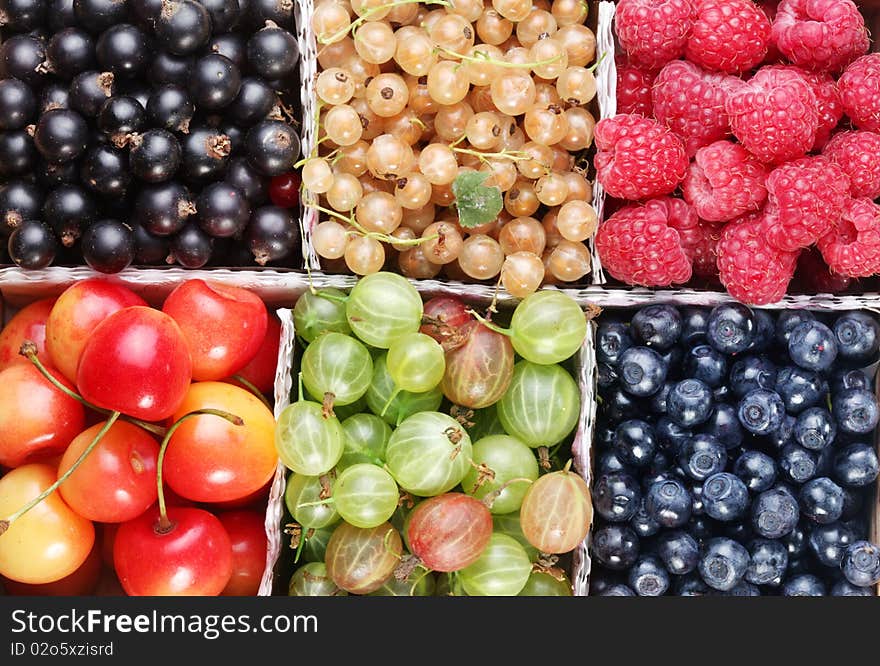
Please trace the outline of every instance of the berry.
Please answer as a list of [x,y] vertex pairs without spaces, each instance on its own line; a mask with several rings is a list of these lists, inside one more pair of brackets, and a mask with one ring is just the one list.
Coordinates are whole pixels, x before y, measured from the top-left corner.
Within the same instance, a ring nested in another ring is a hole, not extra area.
[[732,303],[717,306],[710,311],[707,327],[707,340],[715,349],[725,354],[734,354],[744,351],[750,347],[754,338],[756,327],[756,322],[753,311],[742,304]]
[[630,329],[644,345],[662,351],[669,349],[677,342],[681,334],[682,324],[680,313],[676,308],[668,305],[650,305],[641,309],[633,315]]
[[710,476],[724,470],[728,459],[726,449],[717,438],[706,434],[697,434],[685,440],[678,451],[678,464],[687,476],[697,481],[703,481]]
[[871,432],[876,426],[880,417],[880,408],[874,395],[871,391],[860,389],[848,389],[832,396],[832,412],[841,432],[849,434],[866,434]]
[[750,70],[762,62],[767,52],[767,46],[771,33],[771,24],[766,15],[750,0],[701,0],[695,3],[697,12],[693,25],[693,30],[685,48],[685,57],[705,69],[730,73],[739,73]]
[[277,261],[288,257],[299,248],[300,238],[299,226],[296,219],[289,210],[275,206],[263,206],[254,211],[245,233],[245,242],[258,265],[264,265],[271,261]]
[[651,70],[633,65],[624,55],[616,55],[615,61],[617,76],[617,86],[616,90],[617,102],[617,113],[638,114],[649,117],[653,114],[652,95],[652,87],[657,73]]
[[801,156],[811,148],[814,142],[819,121],[815,94],[803,76],[793,71],[777,67],[762,67],[748,81],[730,91],[725,106],[733,133],[746,149],[762,161],[769,163],[778,163]]
[[213,129],[202,127],[198,127],[190,131],[182,141],[182,172],[189,181],[202,182],[219,178],[228,161],[231,150],[231,143],[229,137]]
[[198,222],[203,231],[215,238],[224,238],[239,235],[243,231],[249,220],[251,211],[244,194],[237,188],[225,182],[215,182],[203,189],[195,202]]
[[684,199],[693,206],[701,219],[712,222],[725,222],[760,209],[768,196],[765,184],[769,171],[760,161],[738,144],[727,141],[717,141],[697,150],[682,185]]
[[818,115],[818,125],[815,140],[812,147],[813,151],[822,150],[831,137],[833,131],[837,126],[844,114],[843,106],[837,88],[836,81],[827,72],[808,72],[792,66],[792,70],[796,68],[810,85],[816,98]]
[[855,586],[845,580],[841,580],[834,584],[830,592],[831,596],[846,596],[867,597],[871,597],[875,596],[873,591],[867,587],[863,587]]
[[773,24],[773,36],[780,52],[791,62],[810,70],[838,72],[859,56],[867,52],[869,41],[863,18],[855,4],[850,0],[785,0],[779,4]]
[[865,541],[858,541],[847,548],[841,563],[841,568],[846,579],[853,585],[863,587],[871,586],[880,582],[880,547]]
[[78,28],[70,27],[54,34],[49,41],[46,48],[47,59],[55,75],[68,80],[80,72],[93,68],[96,64],[94,46],[94,41],[87,31]]
[[836,426],[829,411],[820,407],[814,407],[803,411],[797,418],[794,428],[794,436],[799,445],[810,450],[820,451],[833,444],[836,434]]
[[684,428],[691,428],[706,422],[711,414],[713,406],[713,396],[711,388],[705,383],[697,379],[689,378],[675,384],[671,389],[667,397],[667,414],[669,418]]
[[133,232],[130,227],[116,220],[106,219],[97,222],[88,227],[82,235],[81,245],[84,259],[91,268],[101,273],[117,273],[131,264],[134,259],[135,248]]
[[874,448],[864,443],[853,443],[839,450],[833,460],[833,473],[838,482],[848,487],[866,487],[875,481],[880,473],[880,461]]
[[732,391],[738,398],[742,398],[745,394],[754,389],[761,388],[774,390],[777,376],[777,367],[765,356],[746,356],[739,359],[733,364],[729,377],[729,384]]
[[685,375],[696,379],[713,388],[717,388],[723,384],[728,375],[727,358],[709,345],[703,344],[691,348],[685,353],[684,368]]
[[245,149],[249,160],[256,169],[267,176],[278,176],[290,170],[300,154],[300,141],[295,131],[289,124],[274,120],[264,120],[255,125],[248,131],[245,141]]
[[774,459],[768,455],[759,451],[745,450],[737,459],[732,470],[743,482],[749,491],[762,492],[772,487],[777,478],[777,468]]
[[865,365],[872,363],[876,358],[877,353],[880,348],[880,326],[874,317],[864,312],[853,311],[842,314],[835,321],[833,326],[834,334],[838,347],[840,358],[850,363]]
[[206,8],[201,4],[192,0],[173,0],[162,4],[162,9],[153,24],[156,36],[160,45],[170,53],[179,56],[186,55],[196,52],[208,42],[211,34],[211,17]]
[[610,473],[598,477],[593,492],[594,507],[601,517],[610,522],[625,522],[631,519],[639,509],[641,498],[641,491],[638,483],[631,475],[624,473]]
[[597,151],[594,161],[598,180],[610,195],[619,198],[638,200],[667,194],[673,191],[684,177],[689,162],[682,141],[657,121],[633,114],[620,114],[610,118],[602,119],[597,123],[594,134]]
[[631,347],[621,354],[618,364],[618,371],[621,386],[626,392],[639,397],[645,397],[653,394],[660,388],[666,379],[668,367],[657,352],[647,347]]
[[690,440],[691,436],[690,432],[677,424],[667,417],[663,417],[658,420],[655,429],[659,444],[671,453],[675,454]]
[[274,25],[268,25],[253,34],[247,43],[247,59],[250,66],[256,74],[268,80],[284,79],[294,73],[299,57],[299,53],[296,40],[292,34]]
[[736,409],[731,405],[721,402],[717,402],[709,418],[701,429],[700,433],[714,437],[728,450],[735,449],[743,442],[743,430],[736,413]]
[[69,107],[88,118],[95,118],[100,111],[105,101],[115,94],[115,75],[110,72],[99,72],[91,70],[76,75],[71,82],[69,90]]
[[799,498],[802,514],[819,524],[825,524],[832,523],[839,519],[843,511],[844,495],[842,488],[826,477],[819,477],[806,482],[801,489]]
[[184,87],[173,84],[165,84],[154,90],[147,103],[146,112],[153,126],[173,132],[188,132],[190,123],[195,112],[195,107]]
[[776,392],[760,388],[751,391],[744,396],[739,404],[738,411],[738,417],[744,428],[757,435],[767,435],[777,429],[781,423],[785,412],[783,401]]
[[880,53],[871,53],[860,57],[848,66],[837,82],[837,86],[844,112],[858,129],[869,131],[875,131],[880,130]]
[[781,591],[783,596],[812,597],[825,596],[826,592],[825,586],[819,578],[811,574],[800,574],[792,577],[784,582]]
[[267,117],[278,102],[278,95],[269,85],[260,79],[246,76],[241,82],[240,88],[236,97],[226,108],[224,114],[238,125],[244,128],[249,127]]
[[820,563],[826,566],[839,568],[846,550],[857,538],[855,531],[841,522],[829,522],[831,523],[816,525],[811,529],[808,539],[809,547]]
[[202,3],[206,8],[210,14],[212,27],[215,33],[225,33],[236,27],[247,5],[243,4],[241,6],[237,0],[202,0]]
[[148,73],[148,80],[154,85],[172,84],[184,86],[188,84],[190,75],[195,62],[195,57],[191,55],[183,56],[176,56],[161,50],[155,56]]
[[153,129],[130,139],[130,147],[129,162],[132,173],[137,177],[151,183],[161,182],[169,179],[176,173],[181,161],[181,148],[175,136],[166,130],[158,129]]
[[684,484],[676,479],[667,478],[652,483],[645,496],[645,510],[651,519],[663,527],[674,528],[683,526],[690,518],[692,507],[692,497]]
[[622,0],[617,5],[615,23],[618,40],[632,62],[647,68],[658,68],[682,55],[690,35],[695,15],[692,0]]
[[690,575],[681,576],[675,581],[674,592],[676,596],[687,597],[707,596],[711,594],[712,590],[708,587],[699,575],[695,573],[688,574]]
[[[797,266],[793,282],[795,292],[816,294],[820,293],[835,294],[846,292],[854,280],[850,277],[831,270],[817,247],[812,247],[801,252],[798,258]],[[825,237],[831,237],[831,232]]]
[[750,561],[743,579],[755,585],[772,585],[776,586],[780,584],[788,565],[788,554],[786,548],[780,541],[765,539],[756,539],[749,544]]
[[225,180],[243,191],[247,199],[254,207],[266,203],[269,197],[267,180],[252,167],[245,157],[236,157],[229,162],[225,172]]
[[41,221],[31,220],[24,220],[9,236],[7,248],[9,256],[16,265],[25,269],[41,269],[52,263],[58,250],[58,243],[51,229]]
[[788,349],[791,359],[799,366],[808,370],[823,371],[829,369],[835,361],[838,353],[836,339],[831,330],[825,325],[817,321],[803,322],[792,330],[789,340]]
[[0,79],[0,131],[19,129],[25,127],[36,113],[37,101],[33,91],[30,86],[16,79]]
[[710,278],[717,281],[718,274],[716,245],[720,237],[720,228],[701,220],[697,228],[699,235],[697,242],[687,245],[686,250],[691,250],[693,257],[693,274],[699,277]]
[[197,108],[212,111],[222,109],[232,103],[239,93],[242,82],[240,70],[230,59],[218,54],[209,54],[196,61],[193,69],[189,88]]
[[786,411],[795,416],[805,409],[820,404],[828,390],[827,384],[816,372],[793,366],[787,366],[780,369],[777,373],[774,389],[783,399]]
[[45,69],[39,66],[46,60],[44,45],[42,40],[28,35],[15,35],[5,40],[0,47],[0,75],[4,78],[15,78],[33,86],[39,86],[45,75]]
[[42,195],[38,187],[31,183],[16,180],[0,185],[0,235],[5,236],[25,220],[38,219],[42,204]]
[[597,358],[599,362],[615,366],[621,353],[634,345],[629,332],[629,327],[623,323],[603,321],[599,323],[596,336]]
[[708,311],[702,308],[694,307],[690,307],[682,309],[682,331],[681,340],[683,344],[690,345],[705,341],[708,328]]
[[637,595],[627,585],[621,584],[613,584],[600,591],[597,590],[598,596],[625,597],[633,597]]
[[131,137],[129,135],[142,131],[146,123],[146,112],[143,106],[133,97],[121,95],[106,100],[100,109],[97,120],[98,127],[110,140],[116,147],[122,147],[127,144]]
[[818,246],[829,269],[844,276],[855,277],[868,277],[880,271],[880,207],[868,198],[846,200],[842,213],[828,233],[818,239]]
[[638,596],[663,596],[670,586],[670,576],[660,560],[655,555],[643,555],[636,562],[628,573],[627,581],[630,587],[635,591]]
[[144,70],[150,59],[149,47],[146,36],[138,27],[125,23],[115,25],[103,32],[96,43],[95,52],[99,65],[103,70],[110,71],[122,78],[133,78],[137,76]]
[[798,309],[796,310],[786,310],[781,312],[778,317],[776,323],[776,341],[782,347],[787,348],[791,333],[799,324],[805,321],[815,321],[816,317],[811,311]]
[[779,467],[784,477],[790,481],[800,484],[804,483],[814,477],[818,470],[818,463],[816,455],[794,443],[790,443],[783,446],[779,456]]
[[[836,393],[851,388],[858,388],[870,390],[873,386],[872,380],[861,370],[852,370],[844,368],[836,369],[832,374],[831,383],[831,392]],[[839,347],[842,351],[843,344],[838,336]],[[841,350],[841,358],[845,357]]]
[[739,477],[729,473],[723,472],[711,475],[704,480],[702,499],[706,514],[718,521],[729,522],[739,520],[745,513],[749,504],[749,494],[746,485]]
[[126,3],[115,0],[74,0],[73,8],[77,23],[94,33],[100,33],[115,24],[124,22],[127,17],[128,7]]
[[80,236],[82,230],[94,221],[97,211],[95,204],[83,189],[77,185],[65,184],[54,189],[47,195],[42,211],[43,219],[54,231],[65,247],[71,247]]
[[84,119],[77,112],[66,109],[56,109],[44,113],[40,118],[36,126],[34,136],[34,144],[39,152],[47,161],[56,163],[74,160],[86,150],[88,143],[88,127]]
[[774,488],[760,493],[754,500],[751,507],[752,525],[755,532],[766,539],[779,539],[791,533],[796,527],[800,514],[797,502],[789,491],[778,488]]
[[619,459],[623,464],[635,467],[644,467],[651,464],[657,450],[656,438],[652,426],[644,421],[632,419],[622,422],[616,429],[613,445]]
[[696,569],[699,561],[699,546],[696,540],[688,533],[680,530],[674,530],[663,534],[658,538],[657,549],[658,556],[669,573],[676,575],[684,575]]
[[742,579],[746,572],[749,562],[749,554],[745,547],[733,540],[728,538],[719,537],[709,540],[701,556],[699,564],[699,572],[704,581],[712,588],[722,591],[728,591],[734,588]]
[[171,240],[168,263],[175,262],[186,268],[196,269],[202,267],[210,260],[214,246],[214,239],[206,234],[195,223],[187,223]]
[[606,568],[619,571],[629,569],[637,560],[639,552],[639,541],[637,536],[630,528],[623,525],[612,524],[604,526],[596,531],[591,541],[591,548],[592,556]]
[[83,183],[95,192],[109,197],[120,198],[125,195],[131,180],[128,162],[122,152],[108,145],[98,145],[89,151],[83,161],[80,176]]

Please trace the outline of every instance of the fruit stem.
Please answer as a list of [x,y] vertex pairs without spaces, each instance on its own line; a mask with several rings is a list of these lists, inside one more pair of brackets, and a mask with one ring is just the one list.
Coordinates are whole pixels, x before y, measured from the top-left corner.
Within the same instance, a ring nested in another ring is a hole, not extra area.
[[457,152],[468,155],[475,156],[485,163],[492,159],[508,159],[512,161],[519,161],[531,159],[530,155],[523,151],[509,151],[505,149],[500,152],[493,152],[489,153],[466,148],[461,148],[451,145],[450,147],[453,152]]
[[159,531],[166,532],[172,527],[172,522],[168,519],[163,487],[163,466],[165,454],[171,439],[177,428],[190,418],[202,415],[214,415],[222,418],[237,426],[244,426],[244,421],[238,416],[222,410],[208,408],[204,408],[186,414],[170,426],[161,444],[157,462],[157,490],[160,515],[158,526]]
[[120,412],[114,411],[90,443],[71,466],[51,485],[36,497],[27,503],[6,520],[0,522],[0,536],[4,533],[14,522],[57,490],[85,460],[91,453],[121,415]]
[[423,2],[426,4],[436,4],[448,7],[452,5],[445,0],[397,0],[393,2],[368,8],[364,12],[359,18],[349,24],[349,26],[333,34],[329,37],[321,38],[317,38],[318,43],[325,45],[334,43],[347,35],[350,31],[354,31],[359,26],[368,20],[370,16],[386,9],[392,9],[398,6]]
[[463,54],[439,45],[434,49],[465,61],[489,64],[502,68],[515,68],[529,69],[551,64],[561,59],[563,54],[545,60],[527,63],[518,63],[499,60],[493,58],[482,51],[475,51],[475,55]]
[[510,337],[513,335],[511,330],[502,328],[493,323],[473,309],[468,309],[467,312],[472,315],[485,327],[497,333]]
[[298,374],[298,401],[303,401],[304,397],[303,376],[301,370]]
[[237,373],[230,378],[240,383],[244,386],[260,400],[265,406],[271,410],[272,406],[259,389],[251,382]]
[[330,497],[325,499],[311,502],[303,503],[298,503],[296,506],[297,509],[302,508],[318,506],[322,506],[329,505],[335,503],[334,497]]
[[347,232],[375,239],[387,243],[395,245],[418,245],[427,241],[439,238],[439,235],[433,235],[426,237],[422,237],[415,239],[398,239],[390,235],[377,232],[372,232],[366,229],[355,220],[353,216],[347,217],[334,210],[328,209],[316,204],[305,203],[306,207],[314,208],[314,209],[336,218],[350,225],[355,230]]
[[523,482],[529,484],[535,483],[532,479],[521,477],[516,477],[509,480],[491,492],[486,494],[481,500],[487,509],[491,509],[494,503],[507,487],[514,483]]
[[401,388],[395,388],[389,397],[384,406],[382,411],[379,416],[383,417],[392,403],[397,397],[401,392]]
[[603,52],[594,64],[587,69],[590,73],[594,72],[607,56],[607,52]]

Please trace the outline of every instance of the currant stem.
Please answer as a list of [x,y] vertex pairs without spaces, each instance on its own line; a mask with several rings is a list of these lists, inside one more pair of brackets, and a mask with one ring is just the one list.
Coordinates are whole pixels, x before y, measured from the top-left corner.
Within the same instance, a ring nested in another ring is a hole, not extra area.
[[172,522],[168,519],[163,487],[163,464],[168,445],[175,431],[185,422],[193,417],[203,415],[214,415],[222,418],[237,426],[244,426],[244,421],[238,416],[222,410],[208,408],[204,408],[186,414],[170,426],[161,444],[157,462],[157,474],[156,479],[160,516],[157,528],[161,531],[166,531],[172,527]]
[[390,235],[377,232],[372,232],[366,229],[355,220],[353,216],[347,217],[335,211],[316,204],[305,204],[307,206],[343,221],[353,227],[353,230],[349,230],[347,234],[359,235],[377,240],[394,245],[418,245],[427,241],[439,238],[439,235],[433,235],[416,239],[398,239]]
[[507,151],[488,153],[466,148],[460,148],[454,145],[450,145],[452,151],[477,157],[483,162],[487,162],[491,159],[507,159],[513,161],[519,161],[531,159],[531,156],[523,151]]
[[435,50],[465,61],[489,64],[503,68],[526,69],[530,69],[547,65],[554,63],[562,58],[562,54],[549,59],[528,63],[516,63],[494,59],[487,55],[482,51],[475,51],[478,55],[471,55],[459,53],[455,51],[442,46],[438,45]]
[[240,383],[244,386],[268,408],[271,410],[272,406],[259,389],[251,382],[237,373],[230,378]]
[[350,23],[348,27],[341,30],[327,38],[317,38],[318,43],[326,45],[337,41],[356,29],[365,22],[374,14],[384,10],[407,4],[416,4],[422,2],[425,4],[435,4],[445,6],[452,6],[445,0],[397,0],[394,2],[381,5],[367,9],[362,16]]

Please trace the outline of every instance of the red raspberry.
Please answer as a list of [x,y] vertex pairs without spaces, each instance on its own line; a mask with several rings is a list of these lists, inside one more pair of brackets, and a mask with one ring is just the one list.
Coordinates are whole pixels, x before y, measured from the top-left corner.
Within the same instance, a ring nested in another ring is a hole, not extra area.
[[769,64],[777,63],[782,60],[782,56],[778,49],[775,38],[772,32],[772,26],[776,13],[778,4],[777,0],[767,0],[758,3],[758,7],[768,18],[771,24],[771,33],[767,43],[767,53],[764,59],[764,63]]
[[697,243],[692,247],[693,253],[693,272],[695,276],[707,278],[717,278],[718,274],[717,257],[717,245],[724,225],[713,225],[700,219],[699,229],[700,235]]
[[779,250],[792,251],[810,246],[832,229],[838,219],[849,196],[849,180],[845,172],[825,156],[820,155],[798,159],[775,168],[767,178],[768,201],[765,210],[767,229],[767,240]]
[[750,0],[699,0],[696,4],[696,13],[691,36],[685,48],[685,57],[707,70],[738,73],[752,69],[763,61],[767,52],[767,46],[771,33],[771,24],[766,15]]
[[798,252],[782,252],[768,245],[765,236],[765,222],[761,213],[756,213],[731,222],[725,226],[716,247],[719,276],[722,283],[733,297],[747,304],[761,305],[779,301],[785,294],[794,273]]
[[766,163],[778,163],[803,155],[813,146],[818,126],[818,114],[816,97],[807,81],[799,74],[786,68],[770,66],[759,69],[748,82],[729,91],[725,108],[728,114],[733,132],[747,150]]
[[682,56],[691,31],[694,15],[694,8],[691,0],[621,0],[616,4],[615,23],[618,40],[632,62],[650,69],[658,69],[668,62]]
[[818,249],[814,247],[801,252],[798,261],[792,287],[808,293],[841,293],[848,289],[853,279],[835,272],[829,268]]
[[874,131],[880,130],[880,53],[873,53],[863,56],[854,61],[844,72],[838,80],[837,86],[844,112],[859,129]]
[[842,275],[852,277],[867,277],[880,272],[880,207],[868,198],[858,198],[847,201],[842,214],[831,232],[819,239],[818,246],[826,262],[831,270]]
[[632,64],[623,56],[617,56],[615,60],[617,75],[617,83],[616,96],[618,113],[639,114],[648,117],[652,116],[652,105],[651,92],[656,73],[651,70],[638,67]]
[[828,74],[824,72],[809,72],[800,67],[793,65],[774,65],[767,69],[792,71],[802,76],[810,86],[816,98],[818,117],[818,126],[812,150],[820,150],[827,142],[843,115],[843,108],[834,79]]
[[669,63],[660,71],[655,80],[652,95],[654,116],[658,122],[667,126],[684,142],[686,153],[691,157],[698,149],[730,134],[730,124],[725,109],[725,102],[732,88],[741,84],[738,78],[724,74],[710,73],[687,61],[678,60]]
[[874,199],[880,197],[880,135],[870,132],[858,131],[841,132],[833,136],[821,153],[840,166],[850,179],[850,194],[854,197],[863,197]]
[[779,3],[773,25],[773,34],[779,49],[791,63],[816,71],[839,72],[857,57],[867,52],[869,47],[869,39],[864,20],[857,7],[851,0],[783,0]]
[[684,177],[688,163],[683,144],[672,132],[655,121],[636,114],[620,114],[610,118],[601,120],[595,127],[594,136],[597,149],[594,162],[599,182],[611,196],[624,199],[638,200],[671,193]]
[[603,265],[613,277],[628,284],[652,287],[686,283],[691,278],[692,272],[690,256],[682,245],[682,238],[675,225],[688,227],[696,221],[695,215],[691,220],[689,213],[672,199],[668,198],[651,199],[643,204],[632,204],[622,207],[600,225],[595,240],[596,246]]
[[768,170],[760,161],[738,144],[727,141],[718,141],[697,151],[683,182],[682,189],[685,200],[693,206],[701,219],[713,222],[724,222],[760,209],[767,197],[766,182]]

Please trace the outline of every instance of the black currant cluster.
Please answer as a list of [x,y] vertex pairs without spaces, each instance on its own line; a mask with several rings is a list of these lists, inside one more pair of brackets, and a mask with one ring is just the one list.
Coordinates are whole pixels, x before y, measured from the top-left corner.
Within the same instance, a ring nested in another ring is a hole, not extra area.
[[654,305],[641,309],[629,320],[604,320],[597,329],[600,404],[597,438],[598,457],[592,494],[597,521],[590,546],[595,564],[590,585],[593,594],[622,596],[697,595],[872,596],[872,586],[880,582],[880,546],[867,541],[873,490],[880,468],[873,438],[880,414],[871,376],[863,370],[876,364],[880,347],[880,324],[865,312],[846,312],[820,320],[809,311],[786,311],[777,316],[739,304],[723,304],[711,310]]
[[33,270],[57,263],[86,263],[97,271],[113,273],[131,264],[177,264],[194,269],[210,263],[232,265],[291,263],[300,239],[297,216],[283,205],[270,205],[270,189],[296,190],[292,168],[300,154],[300,141],[293,122],[299,58],[291,0],[0,0],[0,235],[14,264]]

